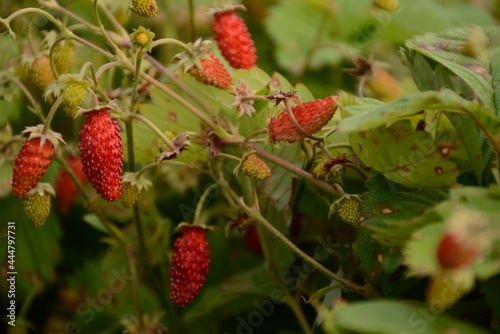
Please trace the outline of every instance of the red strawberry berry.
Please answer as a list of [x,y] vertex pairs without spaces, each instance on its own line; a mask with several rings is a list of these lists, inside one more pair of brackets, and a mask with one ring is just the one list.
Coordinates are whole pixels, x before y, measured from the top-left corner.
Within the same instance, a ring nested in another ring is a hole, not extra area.
[[246,25],[242,19],[236,15],[235,7],[220,10],[214,12],[215,20],[212,25],[212,29],[215,34],[214,38],[217,42],[219,48],[222,54],[232,67],[239,69],[249,69],[256,66],[257,56],[253,41]]
[[458,239],[456,235],[451,233],[447,233],[441,240],[438,246],[437,253],[437,257],[438,261],[442,268],[447,269],[454,269],[472,264],[476,259],[479,254],[478,250],[467,243],[462,242]]
[[54,154],[54,147],[62,139],[60,135],[49,130],[47,134],[43,134],[43,125],[39,125],[35,127],[29,127],[22,133],[30,133],[29,139],[24,142],[17,156],[13,170],[12,189],[15,197],[21,198],[26,197],[29,191],[34,188],[45,174],[47,169],[51,165],[51,160]]
[[171,266],[170,293],[171,300],[179,307],[183,307],[190,303],[197,296],[205,281],[209,271],[210,259],[210,250],[208,242],[206,240],[206,229],[200,226],[184,224],[181,228],[183,234],[175,241]]
[[83,165],[83,170],[89,180],[100,196],[109,201],[115,201],[121,196],[122,182],[123,148],[121,138],[119,133],[120,129],[117,122],[111,118],[109,111],[110,107],[100,107],[83,112],[87,116],[84,124],[79,133],[80,142],[78,146],[81,153],[81,157]]
[[229,89],[232,83],[231,78],[229,73],[220,60],[207,50],[203,52],[211,59],[201,59],[201,64],[203,69],[201,69],[196,65],[191,68],[189,72],[195,79],[206,84],[211,85],[223,89]]
[[[322,99],[319,99],[297,105],[291,108],[294,115],[298,123],[307,134],[311,135],[319,131],[322,127],[326,125],[333,116],[337,108],[337,106],[333,96]],[[271,119],[269,126],[269,134],[271,142],[282,141],[293,142],[303,140],[305,136],[293,123],[286,111],[283,111],[279,116]]]
[[[79,191],[78,189],[69,175],[64,169],[60,169],[59,173],[56,180],[56,200],[59,208],[61,212],[65,214],[68,213],[78,195]],[[82,184],[86,182],[87,178],[83,170],[83,166],[82,161],[80,156],[69,156],[66,161],[69,167],[72,171],[76,177]]]

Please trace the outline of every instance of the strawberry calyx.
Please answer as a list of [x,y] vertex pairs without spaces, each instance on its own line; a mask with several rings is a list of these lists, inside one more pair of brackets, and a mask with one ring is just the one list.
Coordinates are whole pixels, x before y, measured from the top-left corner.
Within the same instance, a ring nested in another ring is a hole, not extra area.
[[44,127],[43,123],[36,126],[25,127],[27,128],[21,133],[29,135],[28,140],[36,138],[40,138],[40,147],[42,147],[45,143],[47,141],[51,142],[55,150],[59,147],[59,142],[65,143],[63,139],[61,134],[53,131],[49,129],[45,134],[43,133]]

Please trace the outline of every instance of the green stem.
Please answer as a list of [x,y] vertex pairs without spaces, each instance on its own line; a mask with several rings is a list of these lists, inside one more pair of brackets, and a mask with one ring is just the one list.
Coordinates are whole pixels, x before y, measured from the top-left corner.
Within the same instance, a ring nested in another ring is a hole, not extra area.
[[34,110],[32,110],[35,115],[44,123],[45,123],[45,118],[42,113],[40,105],[38,103],[33,97],[31,93],[21,81],[16,77],[10,77],[9,80],[13,82],[18,86],[20,87],[20,88],[28,99],[33,107]]
[[200,225],[200,218],[202,209],[205,202],[210,192],[217,187],[217,183],[210,185],[204,192],[198,202],[197,205],[193,220],[193,225]]
[[26,316],[37,295],[40,293],[45,285],[44,283],[39,282],[34,285],[33,285],[24,299],[20,311],[19,309],[18,318],[21,319],[26,319]]
[[328,277],[337,281],[343,285],[346,289],[351,290],[363,296],[370,296],[373,292],[368,291],[363,287],[343,277],[337,275],[329,270],[321,264],[304,252],[294,244],[288,239],[268,221],[262,216],[260,212],[250,208],[241,200],[239,200],[241,208],[246,211],[247,214],[252,217],[260,223],[275,236],[279,239],[294,251],[298,255],[315,267],[317,269]]
[[55,114],[55,113],[62,102],[64,98],[64,94],[58,97],[58,98],[52,106],[47,117],[45,121],[44,126],[42,133],[43,135],[47,134],[50,127],[51,122]]
[[293,173],[301,177],[322,189],[336,196],[341,196],[345,195],[345,193],[340,185],[337,184],[331,185],[323,181],[316,178],[311,174],[307,172],[302,169],[295,166],[287,161],[280,158],[262,149],[250,144],[245,145],[248,149],[255,150],[260,156]]
[[245,138],[242,142],[240,146],[241,149],[243,149],[252,138],[257,136],[261,134],[265,134],[267,131],[266,129],[262,129],[253,132],[246,137]]
[[104,27],[100,19],[99,12],[98,14],[97,4],[99,0],[94,0],[93,11],[94,16],[96,20],[98,26],[103,36],[107,42],[113,49],[118,57],[122,62],[127,63],[127,58],[116,44],[112,41]]
[[127,254],[129,262],[130,271],[131,275],[134,279],[132,280],[134,301],[136,306],[138,319],[139,319],[139,328],[141,331],[145,328],[144,323],[144,314],[139,293],[139,276],[137,275],[136,268],[135,260],[131,248],[127,248]]
[[176,39],[170,38],[163,38],[161,39],[155,40],[152,44],[152,48],[156,47],[163,44],[171,44],[179,46],[185,50],[189,55],[189,56],[194,57],[194,55],[191,48],[189,48],[189,46],[182,42]]
[[497,138],[493,135],[491,133],[482,123],[476,116],[470,113],[468,114],[481,129],[485,134],[492,145],[497,155],[498,168],[499,166],[500,168],[500,143]]
[[128,33],[127,32],[123,27],[117,20],[115,16],[111,13],[106,5],[101,1],[99,5],[101,9],[105,14],[108,19],[116,30],[123,36],[121,37],[128,37]]
[[84,77],[86,72],[88,68],[90,68],[92,76],[92,78],[94,81],[94,83],[96,83],[95,76],[95,72],[93,67],[93,63],[89,61],[88,61],[84,63],[79,72],[78,76],[78,80],[84,80]]
[[223,153],[214,154],[212,158],[220,157],[230,159],[239,162],[241,161],[241,159],[235,156],[229,154]]
[[165,75],[182,90],[201,107],[213,118],[215,118],[215,114],[213,110],[202,100],[198,94],[196,94],[172,73],[167,69],[159,62],[154,58],[150,54],[145,55],[146,60],[152,64],[159,72]]
[[171,141],[166,137],[164,133],[159,130],[150,120],[145,117],[139,114],[135,113],[131,113],[127,116],[137,119],[142,122],[152,130],[171,150],[174,150],[175,148]]
[[327,149],[332,149],[345,147],[347,148],[351,148],[351,147],[350,143],[338,143],[334,144],[331,144],[326,146]]
[[29,7],[30,8],[24,8],[17,11],[13,13],[8,17],[4,20],[9,24],[14,18],[23,14],[30,13],[35,13],[40,14],[44,16],[53,23],[57,27],[62,31],[66,30],[65,29],[64,25],[58,20],[56,19],[50,14],[42,9]]
[[89,197],[80,181],[76,176],[73,171],[68,165],[65,159],[63,159],[61,155],[57,153],[56,158],[56,159],[69,176],[79,191],[81,195],[86,202],[88,202],[90,198]]
[[56,68],[54,58],[54,52],[55,48],[57,45],[58,44],[66,39],[64,36],[59,38],[51,45],[49,52],[49,56],[50,66],[55,79],[56,81],[59,77],[59,74]]
[[225,131],[222,127],[215,123],[205,115],[186,100],[182,97],[149,75],[141,71],[141,76],[147,81],[158,88],[165,93],[174,99],[200,119],[203,122],[208,126],[212,128],[220,137],[225,138],[231,138],[232,136]]

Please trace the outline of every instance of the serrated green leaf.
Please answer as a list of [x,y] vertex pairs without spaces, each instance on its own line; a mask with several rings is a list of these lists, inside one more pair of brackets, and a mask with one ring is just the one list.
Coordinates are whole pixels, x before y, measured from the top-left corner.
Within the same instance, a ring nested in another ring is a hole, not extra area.
[[431,275],[437,272],[440,268],[437,258],[437,250],[438,244],[442,237],[442,233],[444,228],[444,224],[431,224],[418,230],[407,244],[404,251],[405,257],[405,262],[408,267],[410,275],[422,276],[425,275]]
[[[415,38],[406,42],[406,46],[443,65],[469,85],[486,107],[496,110],[496,115],[500,112],[498,109],[499,101],[497,97],[499,89],[493,78],[498,78],[498,73],[499,69],[497,65],[490,66],[490,64],[478,59],[462,54],[461,51],[464,46],[476,27],[469,27],[452,29],[439,33],[429,33]],[[496,58],[499,54],[497,41],[500,39],[500,28],[496,27],[483,27],[482,30],[487,37],[492,48],[489,52]],[[492,58],[491,64],[499,63],[497,59]]]
[[[447,315],[434,313],[425,304],[413,302],[394,301],[384,300],[372,300],[352,303],[338,307],[335,311],[328,315],[326,327],[331,329],[328,333],[361,333],[391,334],[412,333],[441,334],[452,328],[457,334],[486,334],[486,331],[457,320]],[[432,314],[432,322],[427,317]]]
[[339,130],[344,132],[365,131],[376,128],[381,125],[386,124],[399,118],[414,115],[426,109],[431,110],[446,111],[454,113],[464,113],[473,115],[479,119],[493,133],[498,133],[500,130],[500,122],[494,115],[491,109],[486,108],[479,103],[465,100],[454,92],[449,90],[443,90],[439,92],[430,91],[408,95],[399,99],[386,104],[383,104],[376,100],[368,99],[357,99],[358,105],[348,106],[342,109],[344,112],[351,116],[343,119],[339,124]]
[[[393,181],[409,187],[437,187],[455,184],[459,171],[459,165],[447,159],[453,154],[443,154],[441,143],[435,143],[429,134],[423,131],[414,131],[409,120],[401,120],[388,127],[383,126],[371,131],[350,134],[350,143],[355,153],[364,164],[384,174],[384,176]],[[450,143],[445,145],[454,145]]]
[[273,273],[265,268],[256,268],[233,276],[219,285],[204,291],[197,297],[196,303],[192,305],[186,315],[186,320],[200,317],[211,314],[216,310],[219,312],[234,312],[243,308],[250,307],[255,307],[249,303],[246,297],[250,297],[254,300],[260,297],[270,297],[275,287],[276,281]]

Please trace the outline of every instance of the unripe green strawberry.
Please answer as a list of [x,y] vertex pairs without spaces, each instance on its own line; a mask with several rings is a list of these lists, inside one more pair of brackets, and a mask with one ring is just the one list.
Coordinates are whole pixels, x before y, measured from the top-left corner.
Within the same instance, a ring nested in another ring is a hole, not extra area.
[[211,11],[215,15],[215,20],[212,25],[212,29],[215,33],[214,37],[222,54],[232,67],[239,69],[249,69],[256,66],[257,59],[255,46],[244,20],[236,15],[236,9],[245,8],[241,5],[237,5]]
[[68,73],[74,63],[75,49],[73,42],[69,40],[64,40],[56,45],[53,52],[54,52],[53,58],[54,60],[54,64],[58,74],[59,75]]
[[429,306],[436,308],[439,307],[439,310],[445,310],[452,306],[469,291],[474,287],[475,275],[473,270],[465,269],[460,270],[443,270],[432,277],[426,291],[426,300]]
[[86,97],[88,92],[88,85],[86,81],[79,80],[77,75],[66,74],[61,76],[48,87],[44,96],[46,100],[52,101],[58,98],[62,95],[63,97],[60,107],[68,116],[74,118],[78,107],[82,104]]
[[332,205],[330,209],[330,215],[336,212],[341,219],[356,228],[360,227],[361,207],[361,203],[359,195],[346,195],[341,198],[334,203]]
[[372,74],[367,77],[366,84],[374,94],[375,97],[385,102],[391,101],[400,98],[402,94],[398,84],[397,80],[383,68],[376,68],[372,70]]
[[55,78],[52,71],[48,54],[45,53],[36,57],[27,57],[21,61],[21,65],[16,70],[16,74],[19,75],[21,80],[31,91],[35,97],[42,96],[49,85],[53,82]]
[[251,151],[245,154],[242,158],[238,166],[236,167],[235,172],[237,175],[241,172],[247,176],[259,180],[263,180],[267,178],[271,175],[271,170],[267,164],[263,161],[256,155]]
[[374,5],[381,9],[386,10],[391,12],[396,11],[399,7],[399,1],[397,0],[375,0],[374,3]]
[[132,12],[144,17],[149,18],[156,16],[158,13],[158,9],[157,4],[155,0],[132,0],[131,8]]
[[81,112],[87,116],[79,134],[80,142],[78,146],[80,151],[83,165],[83,169],[88,179],[101,197],[109,201],[117,201],[121,194],[122,183],[123,147],[118,123],[112,119],[109,111],[111,107],[103,106]]
[[[294,106],[291,109],[298,123],[307,134],[311,135],[321,130],[333,116],[337,108],[337,105],[333,96],[304,103]],[[269,132],[269,138],[271,142],[283,141],[292,142],[303,140],[305,136],[294,124],[285,110],[279,115],[281,116],[271,118],[268,128]]]
[[36,227],[40,227],[44,225],[47,218],[50,212],[50,194],[54,194],[53,189],[47,184],[39,184],[36,188],[32,189],[28,194],[28,196],[23,199],[25,212],[27,216],[29,221]]
[[137,173],[132,173],[128,172],[124,174],[122,188],[122,193],[121,200],[124,207],[129,208],[133,207],[138,201],[139,197],[143,190],[148,188],[151,186],[151,182],[145,178],[142,174],[137,179]]
[[22,133],[29,133],[29,138],[23,144],[17,156],[13,170],[12,185],[12,189],[15,197],[22,198],[27,196],[28,192],[33,189],[45,174],[47,169],[51,163],[51,159],[54,154],[54,148],[62,139],[60,135],[49,130],[47,134],[43,134],[43,125],[39,125],[35,127],[29,127]]
[[137,29],[134,29],[133,33],[131,33],[130,37],[133,44],[136,48],[143,51],[143,52],[147,52],[151,51],[155,34],[150,30],[141,26]]
[[170,296],[175,305],[179,307],[183,307],[190,303],[197,296],[205,281],[209,271],[210,261],[210,247],[206,239],[206,228],[196,225],[191,225],[184,223],[178,227],[182,231],[182,235],[175,241],[173,251],[170,278]]
[[199,62],[201,62],[202,70],[199,66],[195,65],[189,70],[189,74],[193,76],[196,80],[204,83],[210,85],[223,89],[229,89],[232,83],[231,78],[229,73],[220,60],[208,51],[204,51],[205,55],[207,55],[209,59],[203,59]]

